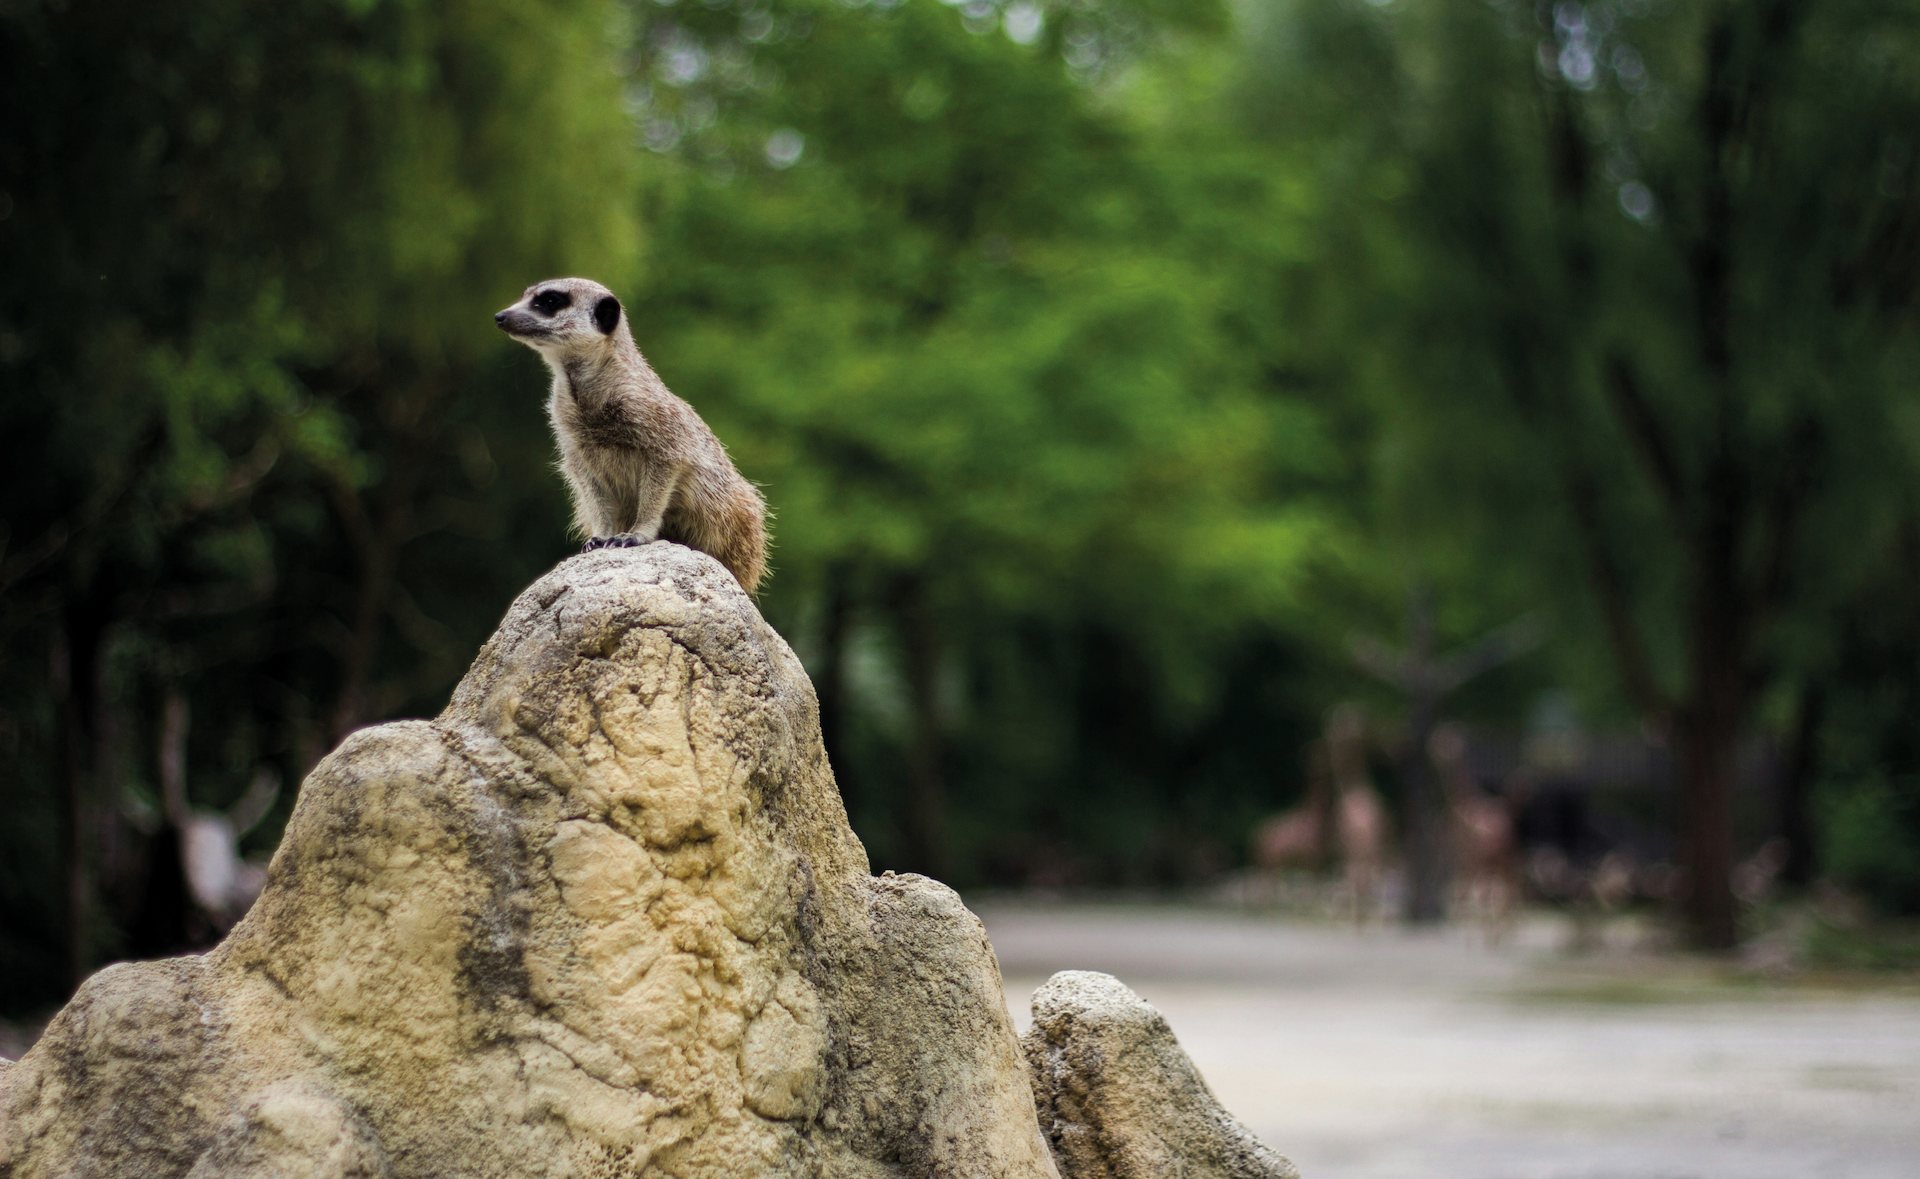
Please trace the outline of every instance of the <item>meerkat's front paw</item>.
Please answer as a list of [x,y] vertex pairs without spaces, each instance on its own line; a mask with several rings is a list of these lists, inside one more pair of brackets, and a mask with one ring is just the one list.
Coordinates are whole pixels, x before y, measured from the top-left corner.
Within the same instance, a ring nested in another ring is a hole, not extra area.
[[639,547],[653,542],[658,537],[646,537],[630,533],[625,533],[606,537],[593,537],[583,547],[582,552],[589,552],[605,548],[620,548]]

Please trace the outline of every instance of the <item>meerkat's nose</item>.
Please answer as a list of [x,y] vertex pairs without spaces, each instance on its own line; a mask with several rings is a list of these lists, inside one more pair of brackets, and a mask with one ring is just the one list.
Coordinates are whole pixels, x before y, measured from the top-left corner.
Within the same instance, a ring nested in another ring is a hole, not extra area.
[[508,312],[503,310],[495,313],[494,320],[497,326],[504,326]]

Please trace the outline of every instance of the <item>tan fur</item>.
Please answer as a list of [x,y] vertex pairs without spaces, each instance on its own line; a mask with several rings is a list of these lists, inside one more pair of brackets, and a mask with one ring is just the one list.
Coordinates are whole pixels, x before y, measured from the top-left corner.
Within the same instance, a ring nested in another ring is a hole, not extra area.
[[[519,302],[495,315],[498,326],[542,355],[554,374],[548,409],[559,452],[559,466],[573,494],[576,527],[591,540],[589,547],[669,540],[703,551],[723,563],[749,593],[756,592],[766,573],[766,507],[759,491],[736,470],[724,447],[691,406],[668,390],[634,344],[626,314],[606,288],[587,279],[565,278],[533,284]],[[595,309],[610,302],[611,331],[596,320]],[[562,294],[570,301],[562,308],[550,306]]]

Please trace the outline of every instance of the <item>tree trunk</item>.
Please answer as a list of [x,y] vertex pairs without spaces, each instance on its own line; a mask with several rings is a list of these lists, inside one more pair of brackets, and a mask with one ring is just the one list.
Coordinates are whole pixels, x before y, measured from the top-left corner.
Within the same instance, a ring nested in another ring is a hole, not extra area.
[[382,623],[393,584],[396,556],[388,529],[383,528],[373,548],[362,553],[363,563],[346,649],[341,660],[341,685],[330,720],[331,740],[337,742],[367,720],[369,686]]
[[87,838],[91,820],[87,746],[82,719],[88,711],[75,670],[91,665],[90,657],[75,658],[73,620],[69,617],[55,633],[50,644],[50,678],[61,770],[61,866],[64,907],[65,960],[69,984],[76,985],[85,978],[90,962],[89,944],[92,921],[92,890]]
[[161,824],[150,842],[144,885],[137,902],[127,913],[126,942],[128,950],[141,957],[168,955],[206,946],[211,926],[195,909],[189,885],[182,836],[193,813],[188,790],[188,740],[192,721],[189,697],[175,684],[163,690],[155,753],[155,768],[161,800]]
[[61,811],[65,915],[65,958],[70,983],[77,985],[90,973],[99,936],[99,857],[101,837],[101,775],[107,764],[100,745],[102,657],[108,627],[83,593],[70,601],[52,641],[50,670],[64,798]]
[[1731,735],[1710,724],[1687,723],[1679,732],[1682,816],[1683,915],[1690,943],[1701,949],[1729,949],[1738,941],[1732,889],[1731,808],[1734,742]]
[[1416,696],[1409,709],[1407,743],[1400,769],[1405,806],[1407,887],[1403,919],[1411,925],[1436,925],[1446,920],[1450,872],[1446,831],[1447,816],[1442,792],[1428,759],[1428,746],[1434,726],[1438,703],[1425,693]]
[[1680,712],[1675,732],[1681,821],[1682,914],[1689,942],[1699,949],[1722,950],[1738,944],[1737,915],[1732,887],[1733,851],[1733,794],[1736,777],[1740,714],[1738,671],[1724,664],[1704,669],[1704,678],[1696,679],[1694,697]]
[[820,664],[815,681],[820,713],[823,743],[844,803],[851,815],[857,795],[853,780],[851,759],[847,752],[849,695],[847,668],[847,650],[854,610],[854,596],[850,582],[852,574],[848,566],[836,564],[828,568],[822,627]]
[[1786,884],[1803,887],[1811,883],[1816,873],[1818,860],[1811,804],[1811,791],[1817,768],[1819,738],[1825,714],[1826,690],[1818,684],[1808,684],[1801,693],[1794,726],[1782,765],[1779,799],[1778,834],[1785,844],[1786,858],[1782,866],[1781,879]]
[[[360,725],[376,720],[373,695],[377,658],[399,575],[402,551],[413,536],[417,497],[425,465],[401,460],[391,465],[385,478],[366,494],[372,506],[362,503],[359,491],[342,483],[333,489],[337,511],[361,564],[347,643],[341,655],[341,684],[329,720],[333,744]],[[440,383],[416,380],[408,398],[394,399],[394,416],[386,422],[395,455],[431,451],[437,443],[430,430],[421,428],[440,396]]]
[[923,579],[915,575],[902,580],[898,596],[912,724],[907,763],[908,786],[903,828],[906,860],[913,870],[945,880],[948,866],[942,727],[938,704],[940,638]]

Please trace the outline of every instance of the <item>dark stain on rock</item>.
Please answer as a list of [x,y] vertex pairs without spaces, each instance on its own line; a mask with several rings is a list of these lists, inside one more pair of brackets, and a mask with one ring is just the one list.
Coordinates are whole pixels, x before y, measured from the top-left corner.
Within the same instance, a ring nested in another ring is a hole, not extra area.
[[528,846],[510,812],[496,796],[487,775],[459,749],[449,751],[470,770],[456,828],[469,864],[488,887],[469,914],[467,940],[458,953],[459,981],[468,1003],[483,1010],[530,1001],[531,980],[525,957],[530,921],[527,876]]

